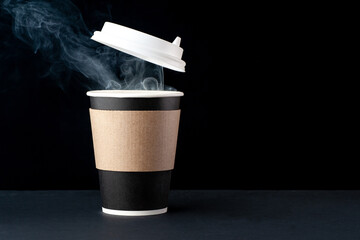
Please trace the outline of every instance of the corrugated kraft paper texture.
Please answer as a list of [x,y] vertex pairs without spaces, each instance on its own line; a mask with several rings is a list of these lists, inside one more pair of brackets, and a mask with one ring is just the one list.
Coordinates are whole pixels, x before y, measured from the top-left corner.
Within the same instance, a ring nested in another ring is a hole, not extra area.
[[156,171],[170,170],[174,168],[177,139],[180,116],[180,110],[160,111],[126,111],[100,110],[90,109],[90,114],[94,149],[96,165],[97,169],[113,171],[131,171],[135,172]]

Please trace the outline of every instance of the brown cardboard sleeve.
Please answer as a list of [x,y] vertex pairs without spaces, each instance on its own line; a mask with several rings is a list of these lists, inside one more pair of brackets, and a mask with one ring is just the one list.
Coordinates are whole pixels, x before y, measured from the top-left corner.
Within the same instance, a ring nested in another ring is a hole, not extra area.
[[158,111],[132,111],[110,110],[102,110],[90,109],[90,115],[94,149],[96,166],[97,169],[113,171],[120,171],[139,172],[172,170],[174,167],[178,131],[180,116],[180,110]]

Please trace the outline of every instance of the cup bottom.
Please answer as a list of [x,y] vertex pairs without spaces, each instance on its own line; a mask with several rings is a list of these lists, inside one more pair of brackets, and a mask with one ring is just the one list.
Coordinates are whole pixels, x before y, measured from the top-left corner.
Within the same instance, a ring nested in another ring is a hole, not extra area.
[[140,210],[135,211],[123,210],[119,210],[109,209],[102,207],[102,209],[103,213],[112,215],[127,216],[145,216],[162,214],[167,212],[167,207],[165,208],[153,210],[144,210],[138,211]]

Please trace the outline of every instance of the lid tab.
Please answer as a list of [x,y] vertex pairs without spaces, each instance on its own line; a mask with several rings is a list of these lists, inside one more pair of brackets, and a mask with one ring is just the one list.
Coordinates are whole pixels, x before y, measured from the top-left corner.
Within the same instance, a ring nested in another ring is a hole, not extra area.
[[180,47],[181,38],[177,36],[175,40],[173,41],[173,45],[174,44],[179,47]]

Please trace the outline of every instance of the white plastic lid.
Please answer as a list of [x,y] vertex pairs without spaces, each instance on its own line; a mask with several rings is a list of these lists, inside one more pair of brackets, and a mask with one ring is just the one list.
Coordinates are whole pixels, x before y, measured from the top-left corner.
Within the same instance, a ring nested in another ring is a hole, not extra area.
[[113,48],[147,61],[176,71],[185,72],[185,67],[186,63],[182,59],[183,50],[180,46],[181,37],[177,37],[172,43],[142,32],[120,25],[109,22],[105,22],[101,31],[95,31],[91,39]]

